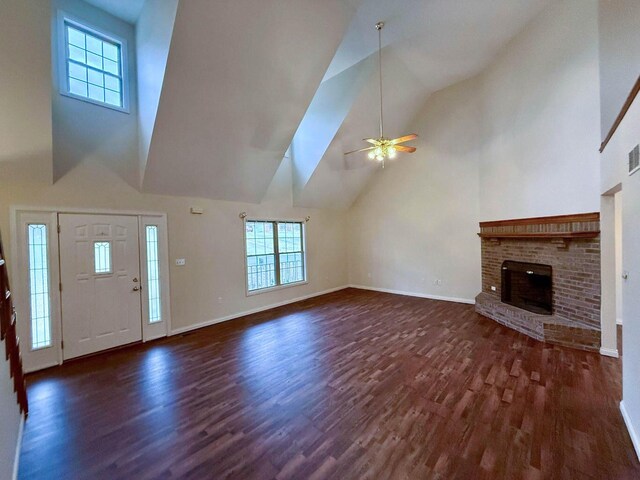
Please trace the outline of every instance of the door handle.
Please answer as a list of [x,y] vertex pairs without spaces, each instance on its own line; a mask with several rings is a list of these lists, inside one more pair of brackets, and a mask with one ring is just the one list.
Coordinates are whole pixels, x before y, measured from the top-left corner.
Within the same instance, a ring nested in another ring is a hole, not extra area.
[[134,286],[132,290],[135,292],[139,291],[140,289],[141,291],[141,287],[137,286]]

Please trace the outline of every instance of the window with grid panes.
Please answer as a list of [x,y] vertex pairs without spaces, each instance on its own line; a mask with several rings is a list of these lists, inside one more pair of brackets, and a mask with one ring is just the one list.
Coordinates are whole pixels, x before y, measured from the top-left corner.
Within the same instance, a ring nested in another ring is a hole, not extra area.
[[246,261],[247,271],[247,288],[249,292],[306,281],[304,246],[304,227],[302,222],[296,222],[251,220],[245,222]]
[[66,94],[87,101],[122,110],[126,107],[125,102],[125,90],[123,56],[123,43],[100,34],[75,22],[65,19],[63,23],[64,33],[64,65],[60,65],[66,73]]

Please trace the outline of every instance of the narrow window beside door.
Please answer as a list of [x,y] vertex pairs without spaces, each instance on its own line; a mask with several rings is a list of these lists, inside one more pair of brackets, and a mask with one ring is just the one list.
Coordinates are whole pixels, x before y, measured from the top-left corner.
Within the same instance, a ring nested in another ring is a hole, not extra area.
[[28,224],[28,247],[30,302],[31,330],[31,346],[33,350],[44,348],[51,346],[51,324],[49,290],[48,256],[47,233],[47,226],[43,224]]
[[162,321],[161,312],[161,298],[158,253],[158,227],[154,225],[146,225],[146,241],[147,263],[148,289],[149,313],[149,323],[156,323]]

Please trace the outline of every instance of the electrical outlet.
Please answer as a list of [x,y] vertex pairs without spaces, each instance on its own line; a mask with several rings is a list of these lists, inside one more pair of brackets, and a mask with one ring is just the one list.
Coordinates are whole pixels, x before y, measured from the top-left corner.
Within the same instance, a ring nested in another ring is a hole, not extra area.
[[370,280],[372,276],[371,272],[368,272],[367,276]]
[[493,286],[490,287],[491,291],[492,291],[496,292],[497,290],[496,286],[491,285]]
[[441,279],[438,279],[434,280],[434,285],[439,286],[443,285],[442,284],[442,280]]
[[178,259],[177,258],[175,262],[176,266],[185,266],[186,264],[186,259],[182,258]]

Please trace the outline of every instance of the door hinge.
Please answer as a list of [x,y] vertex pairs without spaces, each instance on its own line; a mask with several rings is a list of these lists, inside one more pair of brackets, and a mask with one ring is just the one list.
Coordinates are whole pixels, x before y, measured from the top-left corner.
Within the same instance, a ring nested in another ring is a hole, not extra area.
[[61,343],[61,349],[64,349],[64,340],[62,340]]
[[59,291],[62,292],[63,288],[61,281],[59,284]]
[[61,233],[61,228],[59,224],[57,226],[57,232],[60,233]]

